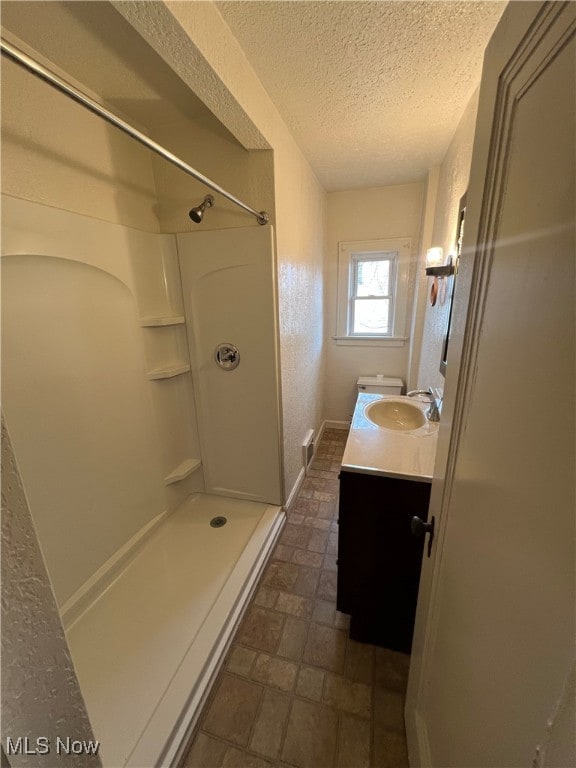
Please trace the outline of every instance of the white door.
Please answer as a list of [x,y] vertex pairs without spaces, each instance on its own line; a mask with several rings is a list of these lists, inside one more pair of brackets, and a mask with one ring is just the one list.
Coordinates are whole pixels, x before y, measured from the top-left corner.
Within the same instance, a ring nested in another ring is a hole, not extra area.
[[575,3],[509,3],[486,53],[471,174],[465,235],[446,384],[445,419],[439,438],[440,465],[446,457],[444,476],[434,480],[430,512],[439,524],[433,559],[424,561],[406,713],[411,766],[502,768],[521,766],[567,768],[576,764],[574,736],[575,566],[575,138]]

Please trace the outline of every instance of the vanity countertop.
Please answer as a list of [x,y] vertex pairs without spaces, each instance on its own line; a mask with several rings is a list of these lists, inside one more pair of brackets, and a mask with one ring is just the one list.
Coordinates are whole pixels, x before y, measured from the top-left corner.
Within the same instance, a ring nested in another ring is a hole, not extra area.
[[[342,471],[385,476],[431,483],[434,465],[438,433],[438,423],[427,422],[425,426],[409,431],[401,431],[378,427],[365,417],[365,408],[371,403],[377,400],[405,400],[406,398],[376,394],[360,393],[358,397],[342,462]],[[426,412],[427,403],[414,398],[411,402]]]

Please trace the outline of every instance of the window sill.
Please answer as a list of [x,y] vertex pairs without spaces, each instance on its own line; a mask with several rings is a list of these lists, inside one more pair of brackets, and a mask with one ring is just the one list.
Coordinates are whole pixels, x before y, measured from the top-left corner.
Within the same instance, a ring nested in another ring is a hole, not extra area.
[[359,346],[382,347],[404,347],[408,339],[404,337],[374,336],[333,336],[332,339],[336,341],[336,345],[347,346]]

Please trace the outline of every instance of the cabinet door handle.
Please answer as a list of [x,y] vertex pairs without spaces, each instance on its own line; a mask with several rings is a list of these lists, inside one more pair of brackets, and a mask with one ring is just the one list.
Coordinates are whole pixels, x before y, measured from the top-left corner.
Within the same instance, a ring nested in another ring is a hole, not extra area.
[[431,555],[431,551],[434,534],[435,519],[433,516],[430,522],[426,522],[417,516],[413,516],[411,520],[411,534],[417,537],[422,537],[429,533],[430,535],[428,542],[427,555],[429,558]]

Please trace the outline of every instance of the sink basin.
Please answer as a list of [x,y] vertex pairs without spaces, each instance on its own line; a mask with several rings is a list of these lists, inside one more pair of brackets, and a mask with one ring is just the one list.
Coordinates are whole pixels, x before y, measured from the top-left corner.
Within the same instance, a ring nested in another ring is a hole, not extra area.
[[422,410],[419,406],[407,401],[393,400],[379,400],[369,404],[365,409],[365,417],[376,426],[399,431],[405,431],[414,430],[424,426],[427,422],[426,418]]

